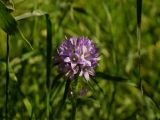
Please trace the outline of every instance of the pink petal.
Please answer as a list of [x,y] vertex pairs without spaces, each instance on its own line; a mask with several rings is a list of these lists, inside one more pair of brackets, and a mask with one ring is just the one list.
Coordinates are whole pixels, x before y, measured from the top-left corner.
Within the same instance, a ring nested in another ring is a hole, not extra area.
[[64,62],[70,62],[71,61],[69,57],[66,57],[64,60]]
[[87,50],[86,46],[82,46],[83,53],[86,53],[87,51]]
[[71,67],[72,69],[78,64],[75,63],[71,63]]
[[86,72],[85,71],[84,76],[87,81],[89,80],[89,76],[88,72]]
[[79,76],[82,76],[83,75],[83,71],[81,69]]
[[90,66],[91,66],[91,62],[86,60],[85,62]]

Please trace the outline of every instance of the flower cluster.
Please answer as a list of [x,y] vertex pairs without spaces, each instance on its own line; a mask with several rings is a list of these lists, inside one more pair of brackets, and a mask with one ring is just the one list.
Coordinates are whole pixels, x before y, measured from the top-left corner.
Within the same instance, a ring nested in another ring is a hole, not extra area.
[[83,76],[87,80],[89,80],[90,76],[94,76],[95,72],[94,70],[97,65],[98,59],[98,50],[93,42],[87,38],[83,37],[77,38],[78,37],[73,37],[69,39],[66,38],[62,44],[61,44],[57,50],[57,52],[55,58],[56,64],[57,64],[59,69],[61,73],[65,74],[65,76],[69,79],[74,79],[76,75]]

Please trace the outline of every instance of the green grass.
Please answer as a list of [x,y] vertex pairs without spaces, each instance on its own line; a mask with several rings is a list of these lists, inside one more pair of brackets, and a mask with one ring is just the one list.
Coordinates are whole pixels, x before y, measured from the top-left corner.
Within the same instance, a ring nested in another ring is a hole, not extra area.
[[[151,120],[160,119],[160,83],[159,79],[160,71],[160,39],[159,35],[160,31],[160,18],[159,13],[160,0],[155,0],[154,2],[143,0],[142,7],[142,14],[138,13],[141,17],[141,27],[138,21],[139,32],[137,34],[137,5],[136,1],[119,0],[94,0],[90,1],[82,0],[56,0],[52,1],[46,0],[13,0],[13,4],[5,1],[5,5],[11,9],[7,10],[4,6],[0,5],[0,17],[4,17],[0,20],[0,51],[0,119],[5,119],[6,107],[6,66],[9,72],[8,97],[8,120],[20,120],[24,119],[39,120],[51,119],[64,120],[68,119],[85,120]],[[58,72],[54,64],[54,56],[57,48],[64,38],[72,36],[86,36],[94,41],[99,49],[100,57],[99,65],[96,70],[97,74],[90,82],[86,82],[83,78],[79,78],[76,88],[78,89],[83,87],[89,90],[85,97],[72,98],[65,91],[68,84]],[[7,37],[7,33],[10,34],[9,59],[9,65],[6,64],[7,48],[6,43]],[[31,46],[25,41],[28,40]]]

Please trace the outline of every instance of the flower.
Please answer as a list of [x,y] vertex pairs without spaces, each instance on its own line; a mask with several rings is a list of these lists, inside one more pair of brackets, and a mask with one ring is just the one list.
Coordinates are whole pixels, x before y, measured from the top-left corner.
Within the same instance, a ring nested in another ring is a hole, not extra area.
[[90,76],[94,76],[95,74],[95,73],[94,69],[96,68],[98,61],[98,50],[93,42],[87,38],[83,37],[78,38],[76,37],[72,37],[69,39],[66,38],[62,44],[61,44],[57,50],[55,58],[55,60],[60,72],[66,76],[66,77],[70,79],[74,79],[76,75],[83,76],[84,76],[85,79],[88,80],[90,79]]

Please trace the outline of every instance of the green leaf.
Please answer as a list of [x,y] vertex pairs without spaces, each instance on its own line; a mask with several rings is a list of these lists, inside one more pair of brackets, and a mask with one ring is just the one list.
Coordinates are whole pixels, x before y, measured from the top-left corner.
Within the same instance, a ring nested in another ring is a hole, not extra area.
[[103,94],[103,89],[100,87],[96,79],[92,78],[92,79],[99,89],[101,93],[102,92]]
[[1,0],[5,5],[5,6],[8,8],[9,12],[13,12],[14,11],[14,7],[13,0]]
[[64,76],[62,74],[58,74],[54,79],[51,85],[51,89],[54,89],[54,87],[58,87],[59,82],[57,81],[59,80]]
[[30,43],[29,42],[24,36],[18,27],[18,26],[17,22],[14,18],[10,13],[8,9],[1,0],[0,2],[0,28],[2,28],[6,33],[10,35],[14,35],[17,39],[19,38],[26,41],[27,44],[33,49]]
[[46,70],[47,74],[46,72],[47,76],[46,74],[46,80],[47,88],[50,88],[50,78],[51,68],[51,64],[52,50],[52,24],[50,18],[48,14],[46,14],[45,18],[46,16],[46,20],[47,34],[47,42],[46,40],[47,44],[46,43],[47,47],[47,53],[46,60],[47,58],[46,63],[46,68],[47,72]]
[[142,6],[142,0],[137,0],[137,24],[139,28],[141,24],[141,20]]
[[[16,81],[17,83],[17,78],[15,74],[14,70],[13,70],[11,65],[9,65],[9,75],[10,79]],[[0,67],[2,71],[5,71],[6,69],[6,63],[4,62],[0,62]]]
[[10,65],[9,69],[9,73],[10,79],[16,81],[17,83],[17,78],[14,71]]
[[105,73],[101,72],[97,72],[96,74],[96,78],[101,78],[107,80],[111,80],[115,82],[127,81],[126,80],[128,79],[123,77],[117,76],[115,76],[109,75]]
[[15,17],[16,20],[20,20],[25,19],[32,17],[34,17],[38,16],[36,17],[46,15],[47,13],[43,11],[39,10],[35,10],[32,12],[28,12],[21,15]]
[[88,97],[78,98],[77,101],[78,104],[76,105],[80,106],[85,104],[92,105],[93,105],[93,103],[97,102],[95,98],[92,96],[90,97]]
[[[42,16],[47,14],[47,13],[40,10],[35,10],[35,11],[22,14],[23,15],[17,16],[15,18],[16,20],[20,20],[25,19],[36,16]],[[28,40],[27,40],[23,34],[20,30],[19,28],[18,31],[16,35],[14,35],[18,38],[25,40],[28,45],[33,49],[31,45]]]
[[10,13],[8,9],[1,0],[0,3],[0,27],[7,33],[11,35],[12,34],[16,32],[17,30],[18,32],[17,24],[16,20],[14,18]]
[[72,8],[77,12],[87,15],[88,14],[86,10],[82,8],[78,7],[77,7]]
[[[148,96],[155,104],[158,109],[160,109],[160,96],[159,92],[156,91],[152,86],[147,84],[147,82],[143,81],[142,82],[144,95]],[[141,88],[138,89],[141,90]]]
[[17,33],[16,31],[14,35],[16,39],[21,39],[25,41],[32,50],[33,50],[33,48],[29,41],[27,40],[19,28],[16,29],[18,29]]
[[67,97],[69,90],[71,82],[70,80],[66,80],[65,90],[64,91],[63,98],[62,98],[60,106],[58,110],[57,111],[56,115],[60,115],[62,110],[64,107]]
[[32,112],[32,106],[30,102],[30,101],[26,98],[25,97],[23,101],[29,115],[31,118]]

